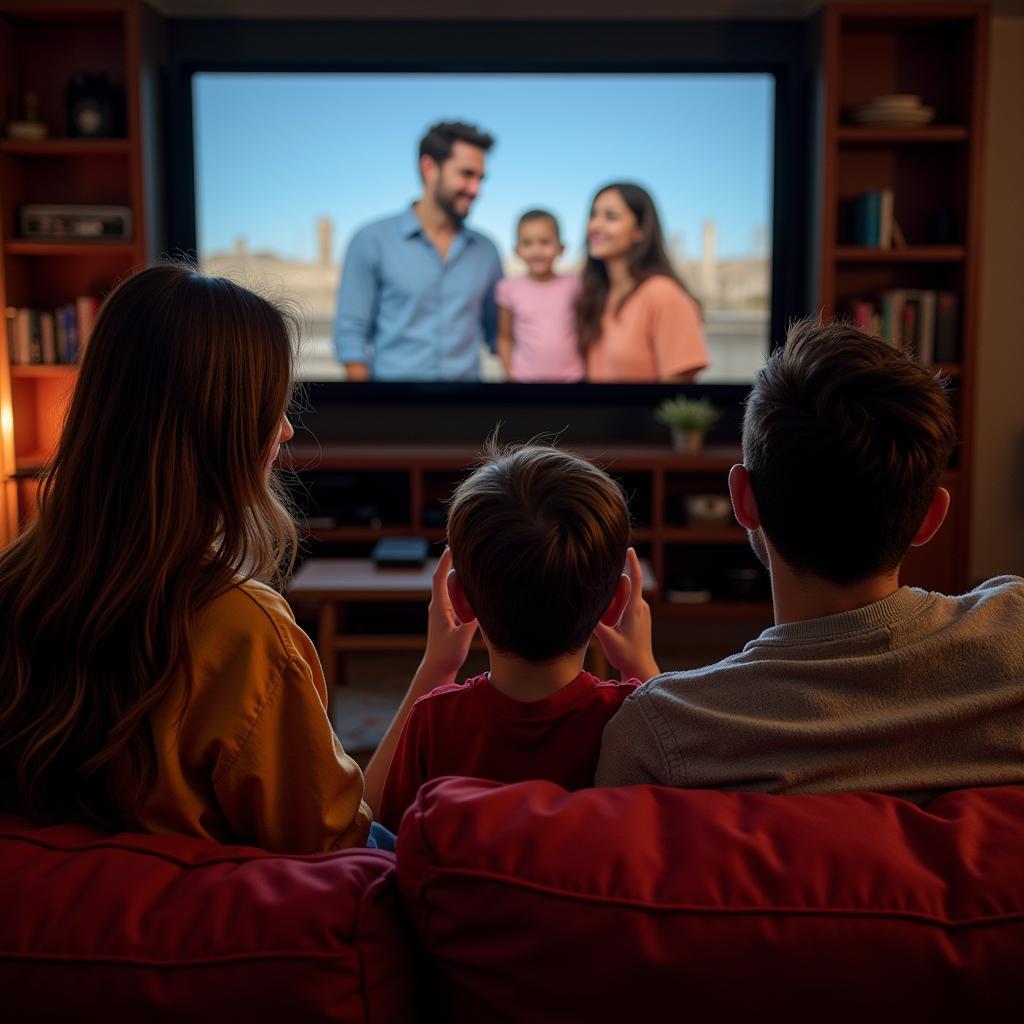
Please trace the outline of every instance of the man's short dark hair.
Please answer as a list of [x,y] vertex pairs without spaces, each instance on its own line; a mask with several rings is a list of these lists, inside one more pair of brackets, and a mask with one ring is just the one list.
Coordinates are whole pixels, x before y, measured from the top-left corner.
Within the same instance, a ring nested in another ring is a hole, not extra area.
[[461,122],[438,122],[430,127],[421,140],[419,146],[419,157],[430,156],[439,166],[451,157],[455,141],[460,141],[476,147],[488,152],[494,144],[495,140],[493,136],[481,130],[476,126]]
[[555,215],[549,211],[542,209],[531,209],[523,213],[518,220],[516,230],[517,235],[524,225],[541,220],[547,220],[552,224],[556,236],[560,241],[560,229],[558,221]]
[[628,510],[621,488],[605,472],[583,459],[551,447],[532,444],[498,451],[492,443],[485,454],[486,462],[456,488],[449,507],[448,534],[455,569],[485,634],[497,650],[534,662],[542,662],[584,647],[615,593],[628,550],[630,529]]
[[938,375],[916,364],[900,350],[847,324],[804,319],[791,326],[785,346],[775,352],[757,376],[746,406],[743,430],[743,454],[764,532],[789,567],[841,585],[897,569],[922,523],[956,443],[956,427],[945,384]]

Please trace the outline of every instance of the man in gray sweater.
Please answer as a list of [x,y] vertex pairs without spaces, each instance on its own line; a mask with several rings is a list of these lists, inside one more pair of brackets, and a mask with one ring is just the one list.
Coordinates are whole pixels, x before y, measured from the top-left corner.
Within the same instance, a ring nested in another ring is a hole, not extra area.
[[[899,567],[909,548],[926,544],[942,524],[951,498],[939,482],[955,443],[955,424],[943,382],[892,347],[847,325],[827,325],[802,320],[760,372],[747,403],[743,432],[743,463],[730,471],[729,486],[736,517],[771,575],[775,623],[737,654],[703,669],[657,675],[628,698],[604,732],[596,783],[605,786],[651,783],[681,787],[790,793],[865,790],[900,793],[917,800],[949,788],[1024,782],[1024,580],[1010,575],[989,580],[963,596],[951,597],[898,585]],[[632,601],[617,628],[599,627],[598,636],[613,665],[634,664],[650,651],[650,614],[642,602]]]

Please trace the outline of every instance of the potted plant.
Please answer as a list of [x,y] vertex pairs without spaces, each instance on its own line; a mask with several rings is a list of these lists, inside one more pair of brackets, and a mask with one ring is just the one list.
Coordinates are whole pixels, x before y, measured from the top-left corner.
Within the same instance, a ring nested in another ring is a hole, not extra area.
[[706,397],[698,400],[689,399],[684,396],[677,396],[671,399],[666,399],[655,409],[654,416],[657,421],[670,429],[673,447],[679,452],[691,454],[701,451],[706,431],[720,418],[721,413]]

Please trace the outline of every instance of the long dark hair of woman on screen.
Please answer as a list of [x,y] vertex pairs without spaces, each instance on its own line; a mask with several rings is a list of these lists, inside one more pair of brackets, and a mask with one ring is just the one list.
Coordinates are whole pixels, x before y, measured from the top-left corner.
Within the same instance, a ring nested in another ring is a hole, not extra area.
[[47,820],[89,820],[105,826],[184,834],[301,852],[362,843],[370,826],[359,769],[338,746],[327,717],[324,682],[315,651],[279,594],[293,565],[297,535],[273,461],[293,432],[285,414],[291,400],[294,316],[228,279],[205,277],[190,267],[164,263],[126,278],[106,300],[87,345],[56,453],[42,475],[36,517],[0,558],[0,801],[4,807]]
[[577,303],[578,344],[587,364],[587,379],[596,382],[622,382],[691,381],[709,362],[701,325],[700,310],[671,265],[665,249],[660,221],[652,198],[644,188],[632,183],[612,183],[598,190],[591,205],[586,240],[588,253]]

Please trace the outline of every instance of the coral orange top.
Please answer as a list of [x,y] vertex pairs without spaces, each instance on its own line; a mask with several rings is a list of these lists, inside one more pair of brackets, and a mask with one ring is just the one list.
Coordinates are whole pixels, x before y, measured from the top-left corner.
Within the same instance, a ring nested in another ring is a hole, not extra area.
[[156,779],[139,819],[139,826],[153,833],[197,836],[221,842],[251,845],[278,852],[309,853],[365,844],[373,814],[362,800],[363,780],[359,766],[345,754],[328,720],[325,680],[313,643],[297,625],[286,601],[270,588],[253,580],[232,587],[198,613],[193,647],[194,681],[191,698],[179,725],[183,687],[172,690],[151,715],[157,762]]
[[678,283],[665,275],[657,275],[642,282],[627,299],[619,312],[606,308],[602,320],[602,334],[587,351],[587,379],[592,382],[655,382],[668,380],[676,375],[705,368],[709,361],[697,305]]

